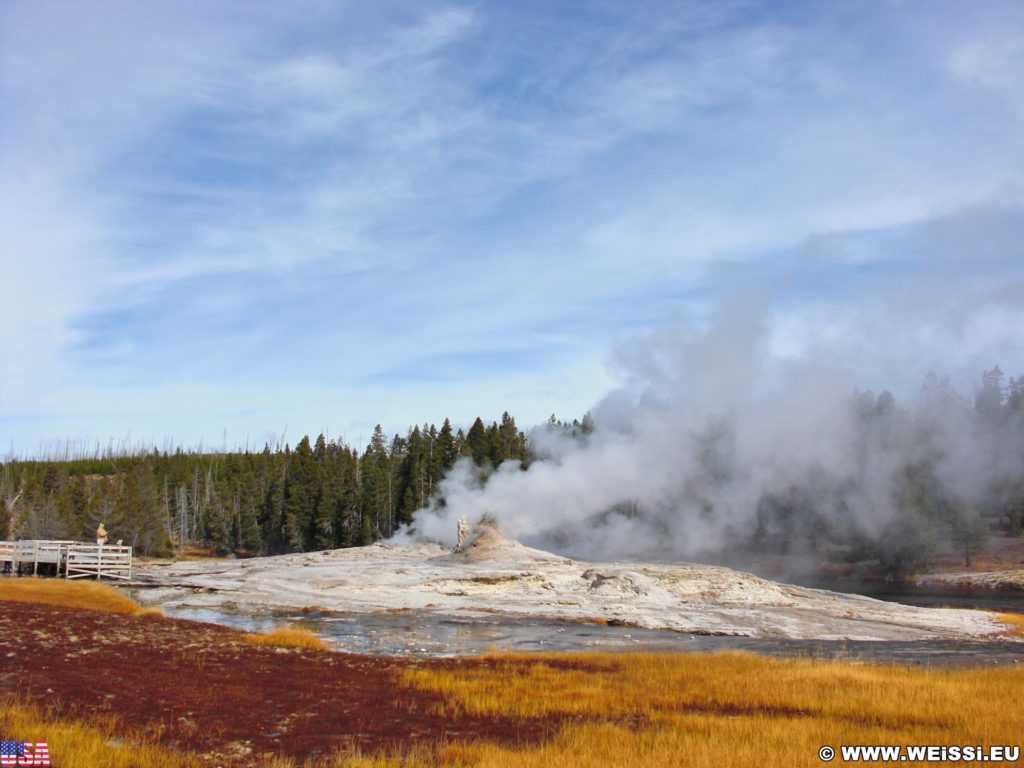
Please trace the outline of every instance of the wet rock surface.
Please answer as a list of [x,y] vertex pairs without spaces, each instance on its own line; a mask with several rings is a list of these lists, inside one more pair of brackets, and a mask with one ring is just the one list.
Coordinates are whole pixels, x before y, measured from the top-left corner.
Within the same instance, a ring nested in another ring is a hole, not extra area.
[[487,526],[474,531],[463,551],[455,554],[436,544],[401,546],[383,543],[367,547],[244,560],[141,565],[136,571],[136,582],[149,588],[135,593],[140,601],[176,609],[224,608],[253,613],[314,607],[328,611],[369,612],[408,610],[460,616],[502,615],[579,622],[609,623],[695,634],[810,640],[907,641],[938,639],[964,640],[999,636],[1006,628],[991,615],[977,611],[912,607],[859,596],[781,584],[727,568],[689,564],[585,563],[527,547],[504,537],[498,529]]

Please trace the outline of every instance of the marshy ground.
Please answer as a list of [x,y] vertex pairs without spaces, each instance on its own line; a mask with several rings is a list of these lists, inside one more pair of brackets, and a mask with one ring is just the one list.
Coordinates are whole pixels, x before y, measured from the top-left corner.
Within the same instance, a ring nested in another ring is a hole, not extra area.
[[1018,705],[1024,674],[1020,668],[922,669],[848,661],[769,658],[751,654],[512,654],[454,659],[406,659],[345,654],[312,649],[256,644],[249,633],[221,626],[171,619],[141,608],[105,585],[5,578],[0,596],[0,685],[7,696],[0,710],[0,731],[18,738],[47,740],[57,766],[324,765],[606,766],[621,765],[820,765],[816,751],[821,744],[1017,744],[1024,729],[1024,710]]
[[155,737],[160,743],[187,751],[239,759],[276,752],[303,760],[341,748],[371,752],[428,741],[482,739],[527,744],[550,732],[551,723],[529,718],[476,715],[454,719],[436,712],[442,703],[441,695],[397,684],[403,674],[429,665],[442,670],[452,664],[439,661],[423,662],[254,644],[247,633],[215,625],[165,618],[23,602],[4,602],[0,618],[0,688],[62,716],[100,717],[113,732],[132,730]]

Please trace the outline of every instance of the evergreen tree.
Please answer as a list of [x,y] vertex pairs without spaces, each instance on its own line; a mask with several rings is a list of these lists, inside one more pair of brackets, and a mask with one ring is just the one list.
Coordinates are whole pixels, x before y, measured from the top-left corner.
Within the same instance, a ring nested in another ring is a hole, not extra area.
[[296,447],[289,463],[285,492],[284,506],[286,539],[290,551],[303,551],[311,548],[311,535],[317,503],[318,479],[317,465],[308,437],[303,437]]
[[498,454],[500,458],[499,462],[507,460],[524,460],[526,453],[526,439],[525,434],[519,431],[513,418],[507,411],[502,414],[501,424],[497,429]]
[[986,542],[989,535],[988,523],[974,510],[965,509],[961,504],[953,512],[950,525],[951,531],[951,542],[956,550],[964,559],[964,566],[970,568],[973,556],[979,552]]
[[263,547],[263,539],[259,524],[259,515],[262,504],[261,487],[265,486],[258,476],[258,460],[246,450],[238,480],[237,492],[237,518],[235,540],[235,550],[247,553],[259,552]]
[[275,477],[271,482],[265,506],[266,514],[266,522],[264,528],[266,532],[265,537],[268,543],[268,552],[272,554],[283,553],[290,551],[288,530],[285,508],[287,478],[285,473],[280,477]]
[[1005,407],[1009,414],[1018,416],[1024,414],[1024,377],[1019,377],[1015,378],[1011,377],[1008,383]]
[[356,546],[362,542],[361,504],[362,493],[360,484],[359,457],[356,451],[343,448],[341,452],[341,467],[342,479],[336,511],[336,519],[337,545],[342,546]]
[[976,392],[975,401],[975,411],[990,424],[1000,424],[1004,399],[1003,378],[1004,375],[998,365],[983,373],[980,386]]
[[362,543],[372,543],[373,538],[390,536],[393,507],[393,492],[391,470],[391,458],[382,428],[378,423],[363,456],[361,469],[362,487]]
[[454,464],[460,457],[469,455],[466,443],[466,436],[462,428],[459,428],[456,433],[454,444],[455,460],[451,463]]
[[428,444],[419,428],[415,427],[406,439],[405,451],[401,461],[398,479],[398,496],[399,502],[396,525],[406,525],[412,522],[414,512],[423,507],[426,497],[428,469],[427,454]]
[[588,435],[594,432],[595,424],[592,414],[588,411],[583,417],[581,424],[581,431],[584,435]]
[[465,442],[464,453],[470,456],[476,466],[483,466],[487,460],[490,452],[487,431],[481,418],[477,417],[471,426],[465,438]]
[[[105,521],[112,537],[133,544],[140,554],[159,554],[171,544],[201,544],[234,551],[266,554],[372,543],[411,521],[416,511],[437,498],[444,476],[463,455],[485,470],[511,460],[525,468],[530,460],[529,442],[508,411],[496,422],[475,419],[466,433],[445,419],[440,429],[426,423],[388,440],[379,425],[364,451],[319,436],[302,438],[295,448],[265,445],[261,452],[144,451],[134,454],[97,450],[93,456],[69,460],[9,461],[0,465],[0,536],[9,525],[14,538],[91,538],[97,524]],[[925,564],[939,553],[956,552],[972,560],[992,524],[1016,536],[1024,523],[1024,472],[1007,459],[1024,436],[1024,380],[1016,376],[1003,385],[1003,372],[995,366],[983,374],[972,404],[955,392],[946,379],[927,377],[916,412],[900,408],[891,394],[860,393],[853,399],[855,461],[847,476],[795,478],[793,487],[764,494],[756,508],[758,515],[747,530],[729,534],[781,552],[799,539],[808,547],[829,544],[856,546],[865,557],[877,557],[895,570]],[[696,469],[681,482],[678,501],[708,517],[718,514],[713,503],[739,470],[729,431],[716,428],[687,438],[689,450],[696,449]],[[981,492],[964,501],[949,494],[946,449],[950,424],[984,438],[991,464],[1002,469],[989,475]],[[847,501],[881,464],[886,465],[885,487],[891,491],[892,513],[878,527],[858,531]],[[552,416],[547,428],[584,442],[595,428],[590,413],[565,423]],[[637,502],[628,499],[606,511],[598,520],[647,514]]]
[[435,488],[445,473],[453,467],[459,456],[459,451],[450,420],[446,417],[437,438],[431,472],[432,483]]
[[74,540],[87,539],[91,534],[88,528],[88,496],[84,479],[80,476],[72,476],[64,483],[57,500],[57,514],[62,523],[63,536]]
[[144,489],[140,487],[141,472],[128,472],[122,478],[119,491],[113,506],[113,514],[106,522],[106,528],[114,541],[121,540],[132,547],[138,547],[145,528],[145,515],[143,510],[146,503]]
[[316,549],[328,549],[337,545],[339,535],[336,530],[341,493],[342,471],[339,448],[334,442],[327,446],[321,434],[314,450],[318,466],[318,484],[317,503],[309,538],[312,547]]

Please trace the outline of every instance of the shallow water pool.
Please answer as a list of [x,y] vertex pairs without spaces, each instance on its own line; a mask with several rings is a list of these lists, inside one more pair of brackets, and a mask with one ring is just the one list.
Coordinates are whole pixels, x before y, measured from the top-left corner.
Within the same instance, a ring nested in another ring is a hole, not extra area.
[[208,608],[167,608],[167,616],[221,624],[249,631],[265,631],[281,626],[297,624],[319,634],[336,650],[353,653],[401,656],[453,656],[481,654],[490,651],[658,651],[699,652],[741,650],[777,656],[855,659],[941,667],[1024,664],[1024,642],[1000,641],[834,641],[773,639],[699,635],[668,631],[564,622],[495,615],[449,616],[432,612],[372,613],[333,613],[283,612],[259,615]]

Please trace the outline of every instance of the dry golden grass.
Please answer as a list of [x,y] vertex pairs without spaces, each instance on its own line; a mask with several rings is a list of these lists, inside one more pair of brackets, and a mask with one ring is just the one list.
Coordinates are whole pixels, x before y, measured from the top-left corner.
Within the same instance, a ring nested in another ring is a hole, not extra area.
[[[542,744],[517,748],[486,742],[452,742],[395,755],[340,754],[314,765],[336,768],[398,768],[402,766],[477,766],[481,768],[602,768],[617,766],[820,766],[817,751],[822,744],[1017,744],[1024,724],[1018,693],[1024,689],[1024,671],[1004,668],[942,671],[846,662],[767,658],[741,653],[699,655],[627,654],[493,655],[490,666],[409,670],[401,678],[403,684],[438,692],[454,725],[465,713],[548,718],[552,724],[551,738]],[[77,768],[93,765],[190,768],[201,762],[138,738],[84,722],[62,721],[9,702],[0,706],[0,732],[49,742],[55,765]],[[291,768],[298,764],[284,757],[262,761],[242,759],[242,764],[273,768]]]
[[115,720],[98,716],[78,719],[56,716],[32,704],[8,696],[0,698],[0,731],[5,737],[35,742],[46,741],[52,765],[64,768],[192,768],[207,768],[211,765],[242,765],[253,768],[369,768],[407,768],[434,760],[434,753],[425,751],[410,752],[400,758],[343,754],[304,764],[283,756],[263,756],[223,754],[202,756],[165,747],[143,734],[125,731],[118,727]]
[[47,742],[52,764],[66,768],[90,768],[103,765],[112,768],[197,768],[208,764],[195,756],[179,753],[156,745],[150,741],[115,731],[114,726],[99,720],[88,721],[57,718],[42,711],[38,708],[11,698],[0,700],[0,732],[7,738]]
[[23,577],[16,579],[4,579],[0,600],[37,603],[134,615],[160,613],[160,609],[146,609],[110,585],[102,582]]
[[[160,745],[144,734],[127,732],[118,727],[115,720],[98,716],[79,719],[56,716],[8,695],[0,700],[0,731],[4,737],[47,742],[52,765],[64,768],[181,768],[207,768],[211,765],[229,765],[256,768],[297,768],[298,763],[286,757],[221,754],[203,756],[174,750]],[[332,761],[307,764],[311,766],[352,766],[356,768],[388,768],[393,764],[382,759],[341,756]]]
[[1006,634],[1019,637],[1024,636],[1024,615],[1020,614],[1006,613],[1001,613],[996,616],[998,620],[1010,625],[1011,629]]
[[330,647],[325,641],[313,632],[297,627],[280,627],[265,633],[247,633],[244,639],[248,644],[286,648],[301,648],[322,651],[329,651]]
[[493,656],[494,668],[426,669],[407,671],[404,682],[443,695],[443,711],[456,721],[463,713],[543,718],[566,723],[547,744],[516,751],[492,744],[453,744],[439,752],[440,763],[473,766],[549,766],[673,765],[704,766],[738,765],[781,766],[820,765],[816,750],[826,744],[1017,744],[1024,724],[1024,713],[1017,703],[1024,684],[1024,671],[1009,669],[934,671],[895,666],[763,657],[739,653],[700,655],[674,654],[564,655],[530,657]]

